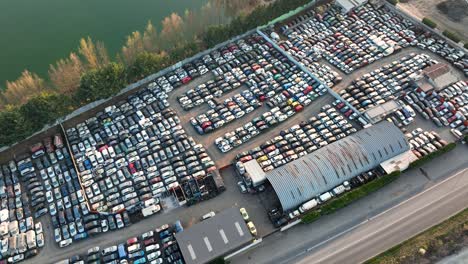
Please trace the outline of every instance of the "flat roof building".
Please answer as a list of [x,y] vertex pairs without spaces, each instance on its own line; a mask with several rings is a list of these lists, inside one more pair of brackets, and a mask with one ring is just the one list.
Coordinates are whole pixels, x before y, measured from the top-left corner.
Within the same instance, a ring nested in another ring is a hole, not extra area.
[[357,7],[358,7],[366,3],[368,1],[366,0],[336,0],[336,4],[341,7],[342,13],[344,14],[348,13]]
[[437,63],[424,69],[420,75],[414,77],[413,80],[416,86],[426,93],[432,90],[438,90],[447,86],[452,83],[458,81],[458,79],[452,72],[450,68],[447,64],[443,63]]
[[359,131],[354,134],[334,142],[298,159],[272,171],[267,172],[266,175],[280,201],[283,211],[293,210],[303,203],[325,192],[362,173],[378,167],[381,163],[407,151],[410,149],[409,145],[404,135],[396,126],[386,120]]
[[266,179],[266,174],[261,167],[258,162],[254,159],[253,159],[249,161],[244,163],[245,173],[246,171],[245,176],[247,180],[251,182],[253,187],[256,187],[264,183]]
[[391,100],[382,104],[380,104],[366,111],[364,114],[371,122],[372,123],[377,123],[384,119],[386,116],[400,109],[401,107],[395,100]]
[[239,208],[234,207],[225,210],[208,219],[194,225],[175,235],[186,264],[199,264],[206,263],[220,257],[239,249],[253,241],[253,237],[248,228],[240,213]]

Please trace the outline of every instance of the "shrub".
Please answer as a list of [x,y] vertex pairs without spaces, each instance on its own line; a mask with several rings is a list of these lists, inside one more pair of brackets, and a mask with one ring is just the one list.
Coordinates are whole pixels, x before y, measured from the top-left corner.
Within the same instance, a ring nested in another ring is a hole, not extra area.
[[302,222],[307,223],[311,223],[317,220],[321,215],[319,210],[314,210],[305,214],[302,218]]
[[464,48],[467,49],[468,49],[468,43],[467,41],[464,45]]
[[436,28],[437,26],[437,24],[433,21],[430,19],[425,17],[425,18],[422,19],[422,22],[428,26],[432,28]]
[[389,3],[396,6],[399,2],[399,0],[387,0]]
[[448,38],[457,43],[461,41],[460,37],[454,33],[450,31],[446,30],[444,32],[443,30],[443,35],[444,35]]

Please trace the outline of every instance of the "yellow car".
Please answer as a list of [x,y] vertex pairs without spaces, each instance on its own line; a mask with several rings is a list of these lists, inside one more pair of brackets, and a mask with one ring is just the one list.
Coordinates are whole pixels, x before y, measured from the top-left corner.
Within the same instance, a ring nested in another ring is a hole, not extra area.
[[251,232],[251,234],[255,236],[257,235],[257,231],[255,225],[251,222],[253,221],[249,221],[247,224],[248,227],[250,232]]
[[295,107],[300,104],[300,103],[296,101],[292,103],[292,107]]
[[260,157],[256,160],[259,162],[265,161],[269,159],[268,158],[266,155],[264,155]]
[[287,101],[287,104],[290,105],[294,102],[293,99],[289,98]]
[[244,220],[247,221],[249,220],[249,216],[245,208],[240,208],[240,212]]

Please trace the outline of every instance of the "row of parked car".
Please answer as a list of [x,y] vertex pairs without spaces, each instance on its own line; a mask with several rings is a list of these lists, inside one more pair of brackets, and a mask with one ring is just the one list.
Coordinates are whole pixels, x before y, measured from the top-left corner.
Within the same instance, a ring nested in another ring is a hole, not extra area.
[[55,241],[62,247],[68,246],[74,242],[88,237],[129,225],[130,221],[127,214],[103,216],[94,213],[90,209],[78,175],[73,164],[72,159],[66,147],[64,147],[62,138],[59,134],[54,137],[54,144],[50,144],[51,138],[46,138],[43,143],[34,144],[31,148],[31,152],[35,169],[38,173],[35,177],[37,181],[42,182],[43,189],[45,193],[44,200],[48,205],[45,209],[45,212],[49,212],[54,230],[53,236]]
[[103,112],[67,130],[75,157],[79,167],[81,180],[87,198],[93,210],[102,211],[118,212],[123,209],[132,210],[142,209],[142,202],[153,197],[165,196],[170,189],[179,188],[182,183],[203,178],[216,169],[213,162],[202,146],[186,135],[175,112],[168,105],[166,92],[154,83],[147,88],[123,101],[109,107]]
[[[34,256],[38,254],[39,249],[44,246],[44,238],[42,224],[38,221],[34,219],[30,206],[30,196],[23,190],[26,189],[30,194],[33,189],[35,194],[37,186],[32,182],[27,181],[22,177],[32,175],[30,160],[22,160],[18,162],[12,161],[7,164],[2,165],[0,171],[0,262],[7,263],[15,263]],[[35,199],[41,199],[38,195]]]
[[[246,123],[242,126],[237,128],[233,131],[227,132],[224,136],[220,137],[215,140],[215,145],[219,148],[222,153],[227,152],[247,142],[254,137],[261,134],[264,131],[286,120],[290,117],[299,112],[302,111],[303,107],[308,105],[319,96],[324,94],[325,92],[319,88],[320,84],[316,82],[305,73],[302,74],[304,78],[313,84],[304,88],[300,93],[301,98],[306,96],[306,100],[302,100],[302,104],[294,100],[297,96],[297,94],[290,97],[289,93],[280,94],[287,100],[281,102],[281,107],[275,106],[268,111]],[[270,99],[273,100],[277,98],[277,97]],[[288,96],[287,98],[284,94]]]
[[179,232],[183,230],[182,224],[178,220],[173,226],[165,224],[155,229],[144,233],[137,237],[131,237],[124,242],[117,245],[110,246],[102,249],[98,247],[89,248],[85,256],[81,255],[75,255],[58,263],[63,264],[73,263],[78,264],[86,263],[90,264],[105,263],[113,263],[128,264],[126,263],[140,264],[144,263],[157,264],[170,263],[181,264],[185,263],[183,259],[178,245],[174,237],[174,232]]
[[250,91],[246,90],[229,98],[228,98],[221,104],[217,103],[214,99],[209,100],[208,103],[210,105],[211,109],[204,113],[190,119],[191,123],[199,134],[204,134],[220,128],[233,121],[241,118],[245,115],[252,112],[262,106],[262,103],[256,99]]
[[468,116],[468,85],[466,81],[459,81],[437,91],[431,91],[427,93],[423,92],[420,88],[416,87],[413,91],[409,91],[404,97],[404,100],[409,104],[427,120],[431,119],[438,127],[448,126],[459,131],[463,134],[468,133],[468,124],[467,120]]
[[342,15],[339,7],[333,5],[322,15],[312,10],[285,25],[281,25],[281,32],[287,36],[287,40],[276,39],[280,45],[297,59],[302,62],[305,57],[317,62],[323,58],[346,73],[350,73],[357,69],[396,52],[403,48],[411,46],[431,51],[443,57],[468,75],[468,58],[464,52],[457,47],[450,46],[445,40],[435,36],[431,33],[426,31],[420,26],[406,19],[384,6],[377,8],[367,4],[357,8],[348,15]]
[[[243,163],[253,159],[256,159],[262,169],[266,172],[274,169],[310,153],[337,140],[345,137],[357,131],[357,130],[336,108],[328,104],[323,106],[321,112],[305,121],[293,126],[287,130],[280,131],[279,135],[255,148],[247,152],[237,154],[236,167],[241,175],[245,175],[245,169]],[[343,103],[339,101],[334,101],[335,106]],[[245,179],[248,185],[251,181],[247,176]]]
[[412,53],[398,60],[374,70],[353,81],[348,87],[339,92],[342,98],[355,107],[358,111],[363,112],[371,108],[397,98],[397,97],[402,91],[411,87],[411,80],[410,75],[417,74],[424,68],[435,63],[428,55]]
[[[397,33],[412,23],[402,19],[395,14],[383,9],[376,9],[369,5],[365,5],[357,8],[351,15],[342,15],[338,6],[332,6],[322,15],[318,14],[311,10],[305,15],[309,18],[291,26],[284,26],[281,32],[287,36],[287,40],[279,42],[283,47],[287,47],[288,51],[296,57],[300,59],[307,57],[325,58],[328,62],[349,74],[355,70],[389,55],[408,45],[407,39]],[[393,24],[386,23],[390,20],[395,20]],[[298,50],[290,49],[297,46]]]
[[442,148],[449,143],[442,139],[438,133],[434,131],[425,131],[421,128],[417,128],[408,133],[404,134],[410,145],[412,152],[419,158],[423,157],[429,154]]

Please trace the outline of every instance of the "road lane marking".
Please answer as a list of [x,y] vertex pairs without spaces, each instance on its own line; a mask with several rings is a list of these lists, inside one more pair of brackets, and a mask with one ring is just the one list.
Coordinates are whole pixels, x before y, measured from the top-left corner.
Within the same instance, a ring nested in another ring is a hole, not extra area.
[[361,222],[356,225],[349,228],[315,245],[302,251],[295,256],[291,258],[285,260],[280,263],[287,263],[291,260],[296,258],[299,256],[311,251],[316,248],[321,246],[347,233],[348,233],[364,224],[402,205],[414,199],[435,188],[456,177],[460,174],[466,172],[467,168],[462,170],[441,181],[421,192],[387,209],[380,213],[365,220]]

